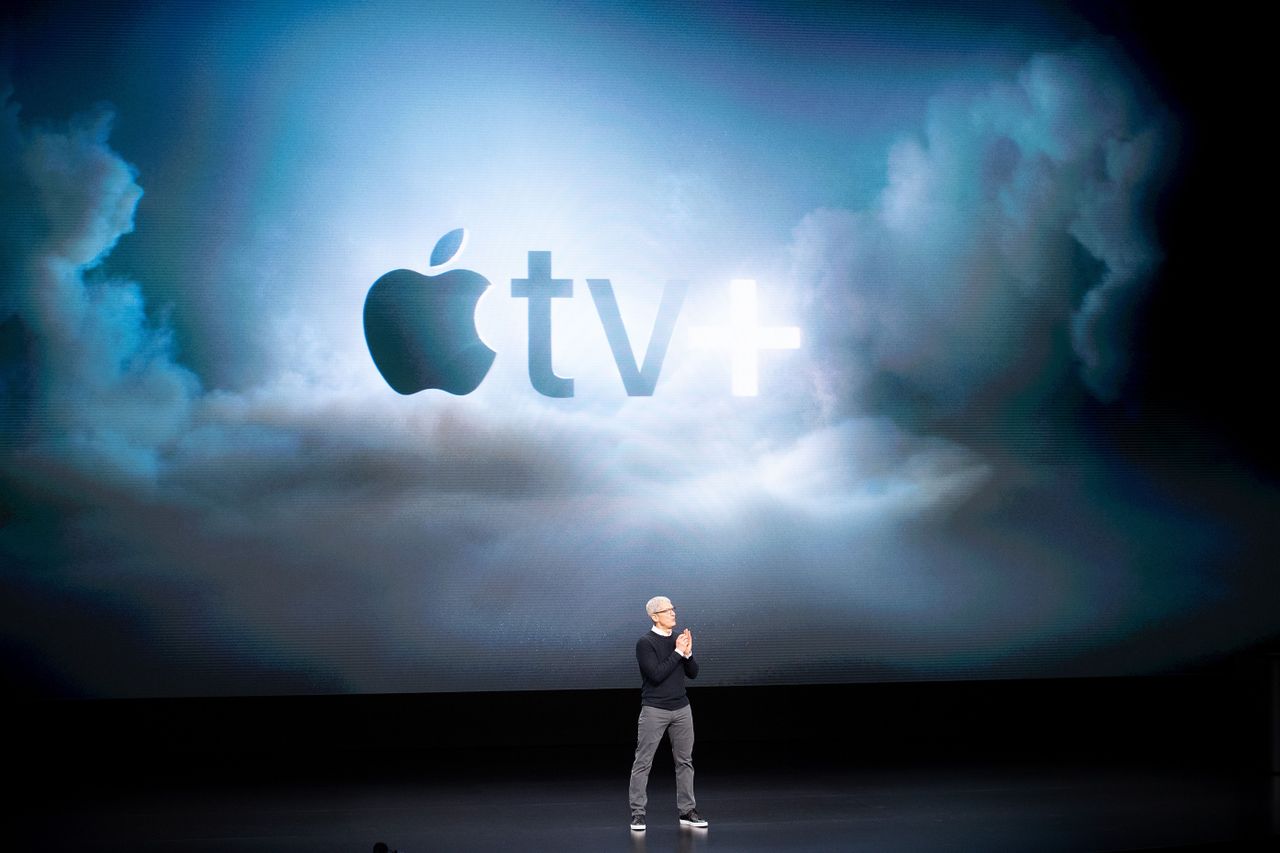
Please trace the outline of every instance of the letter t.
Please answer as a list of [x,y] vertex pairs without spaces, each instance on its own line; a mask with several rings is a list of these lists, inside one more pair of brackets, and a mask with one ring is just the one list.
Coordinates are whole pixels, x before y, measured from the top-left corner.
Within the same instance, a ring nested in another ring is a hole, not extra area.
[[538,392],[549,397],[572,397],[574,393],[574,379],[555,376],[552,365],[551,334],[551,298],[571,298],[573,294],[573,280],[551,279],[551,253],[547,251],[529,251],[528,256],[528,279],[511,279],[511,297],[528,299],[528,369],[531,383]]

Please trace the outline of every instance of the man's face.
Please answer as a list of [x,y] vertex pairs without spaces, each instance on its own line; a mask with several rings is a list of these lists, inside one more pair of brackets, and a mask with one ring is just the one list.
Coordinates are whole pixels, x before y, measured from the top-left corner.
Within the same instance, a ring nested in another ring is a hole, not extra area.
[[652,614],[655,624],[664,631],[668,631],[672,630],[676,624],[676,613],[673,604],[669,603],[668,607]]

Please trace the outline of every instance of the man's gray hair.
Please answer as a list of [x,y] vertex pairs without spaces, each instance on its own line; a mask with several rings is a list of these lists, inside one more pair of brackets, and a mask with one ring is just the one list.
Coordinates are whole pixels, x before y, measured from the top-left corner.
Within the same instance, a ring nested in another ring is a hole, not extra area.
[[647,613],[652,614],[671,608],[673,606],[669,598],[662,596],[655,596],[646,603],[646,609]]

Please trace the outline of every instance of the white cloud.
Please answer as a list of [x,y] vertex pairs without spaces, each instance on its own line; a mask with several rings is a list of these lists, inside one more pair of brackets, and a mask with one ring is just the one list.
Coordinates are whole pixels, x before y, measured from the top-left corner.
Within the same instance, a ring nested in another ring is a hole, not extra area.
[[813,211],[796,229],[793,253],[796,278],[807,288],[813,316],[829,348],[816,380],[831,405],[859,399],[875,374],[894,376],[938,413],[953,414],[996,393],[997,401],[1025,394],[1032,383],[1052,382],[1067,366],[1052,339],[1067,333],[1080,377],[1098,398],[1112,401],[1120,392],[1127,376],[1133,309],[1142,299],[1159,258],[1147,199],[1163,174],[1162,148],[1171,129],[1161,114],[1140,107],[1134,84],[1108,50],[1087,44],[1071,54],[1033,57],[1014,83],[996,83],[979,95],[935,98],[923,137],[902,139],[888,154],[888,184],[873,209],[857,212]]

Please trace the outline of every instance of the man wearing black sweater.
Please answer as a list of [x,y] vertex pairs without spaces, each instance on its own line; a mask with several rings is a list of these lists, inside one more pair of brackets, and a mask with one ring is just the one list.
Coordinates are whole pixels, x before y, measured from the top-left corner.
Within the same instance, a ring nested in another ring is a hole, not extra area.
[[636,656],[642,678],[642,705],[638,725],[637,746],[630,781],[631,830],[644,831],[646,827],[647,784],[653,757],[664,733],[668,731],[675,765],[679,819],[682,825],[702,828],[709,824],[697,813],[693,789],[692,751],[694,740],[693,720],[685,688],[685,678],[697,678],[698,665],[692,654],[692,633],[687,627],[678,637],[674,633],[676,618],[674,606],[668,598],[660,595],[647,601],[646,610],[654,624],[650,630],[636,642]]

